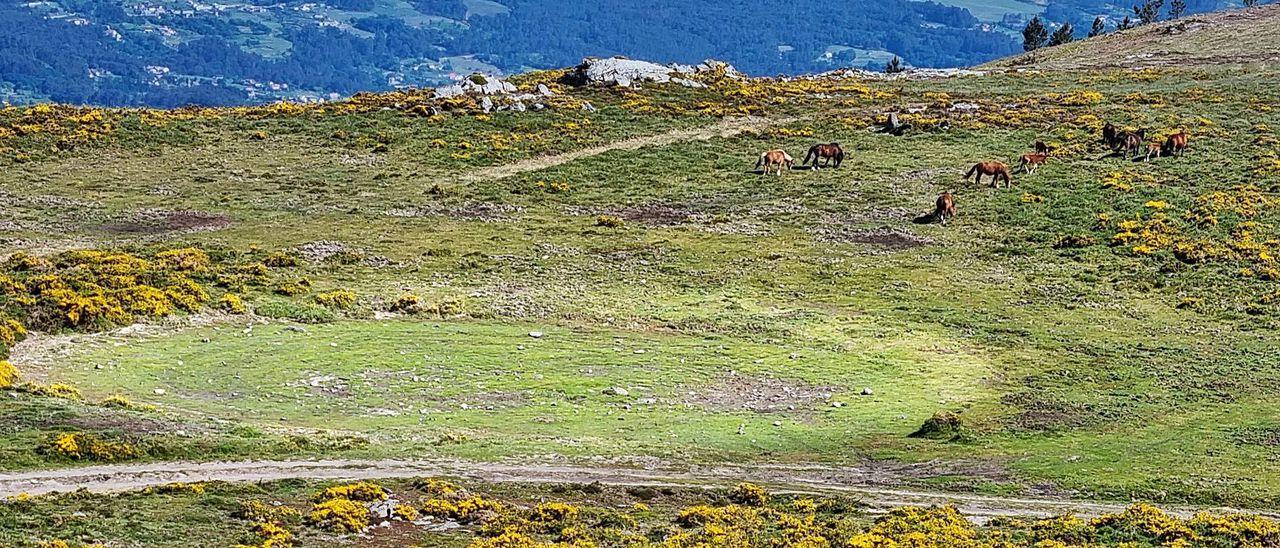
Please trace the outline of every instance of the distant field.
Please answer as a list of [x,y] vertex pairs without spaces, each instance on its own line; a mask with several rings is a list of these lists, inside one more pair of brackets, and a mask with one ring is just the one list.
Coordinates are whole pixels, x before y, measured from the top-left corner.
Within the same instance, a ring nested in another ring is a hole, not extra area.
[[950,6],[965,8],[980,20],[993,22],[1000,21],[1007,13],[1016,13],[1021,14],[1029,18],[1044,11],[1044,5],[1028,0],[940,0],[939,3]]

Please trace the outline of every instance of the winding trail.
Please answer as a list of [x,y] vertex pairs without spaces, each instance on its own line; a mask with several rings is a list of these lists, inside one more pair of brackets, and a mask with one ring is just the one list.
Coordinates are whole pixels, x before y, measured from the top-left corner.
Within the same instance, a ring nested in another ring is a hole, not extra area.
[[[183,462],[89,466],[81,468],[0,474],[0,499],[24,493],[34,495],[83,490],[100,494],[136,490],[177,482],[262,482],[290,479],[329,480],[361,480],[445,476],[489,482],[544,483],[593,483],[620,486],[707,488],[723,487],[743,480],[762,484],[779,493],[847,494],[858,498],[874,513],[905,505],[953,504],[964,514],[979,521],[1001,516],[1051,516],[1071,512],[1082,517],[1122,511],[1127,505],[1051,498],[1009,497],[890,488],[870,483],[877,474],[870,470],[821,466],[759,465],[714,465],[683,470],[536,464],[483,463],[459,461],[393,460],[302,460],[294,461]],[[1231,512],[1239,510],[1227,508],[1166,507],[1168,512],[1185,517],[1197,511]]]
[[757,116],[728,117],[714,124],[695,128],[674,130],[659,134],[637,137],[563,153],[526,159],[512,163],[481,168],[460,174],[456,180],[463,183],[504,178],[553,167],[617,150],[635,150],[646,147],[659,147],[683,142],[732,137],[748,130],[779,126],[802,120],[797,117],[770,118]]

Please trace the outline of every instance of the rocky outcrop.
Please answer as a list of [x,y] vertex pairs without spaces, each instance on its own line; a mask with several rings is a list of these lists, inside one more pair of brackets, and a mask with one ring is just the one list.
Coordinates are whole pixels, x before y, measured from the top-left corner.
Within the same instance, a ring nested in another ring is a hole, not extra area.
[[690,77],[701,74],[721,72],[730,77],[742,77],[741,73],[726,63],[710,60],[695,66],[678,64],[662,65],[655,63],[618,57],[610,58],[588,58],[566,75],[566,81],[573,85],[612,85],[624,87],[636,87],[645,82],[656,83],[671,83],[695,88],[706,87],[703,83]]

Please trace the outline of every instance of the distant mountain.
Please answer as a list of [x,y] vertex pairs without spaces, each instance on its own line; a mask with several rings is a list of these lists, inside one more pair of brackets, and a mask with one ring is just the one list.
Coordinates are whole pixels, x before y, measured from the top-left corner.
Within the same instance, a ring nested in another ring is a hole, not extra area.
[[[880,66],[896,54],[914,66],[945,67],[976,64],[1020,51],[1017,29],[1037,12],[1054,21],[1070,21],[1085,29],[1095,15],[1119,13],[1111,0],[949,0],[942,3],[901,0],[732,0],[709,2],[678,0],[316,0],[234,0],[221,4],[192,0],[43,0],[0,4],[0,99],[16,103],[48,100],[109,105],[244,104],[286,99],[324,99],[365,91],[440,84],[474,72],[505,73],[570,65],[587,55],[624,55],[667,62],[697,62],[707,58],[724,59],[751,74],[818,72],[840,67]],[[1190,0],[1192,11],[1215,9],[1224,3],[1216,0]]]

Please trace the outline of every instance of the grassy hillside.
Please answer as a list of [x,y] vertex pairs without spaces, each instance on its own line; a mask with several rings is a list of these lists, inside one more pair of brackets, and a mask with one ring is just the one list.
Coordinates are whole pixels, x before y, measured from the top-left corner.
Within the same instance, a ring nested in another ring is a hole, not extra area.
[[1197,15],[1143,26],[1090,39],[995,61],[984,66],[992,68],[1031,68],[1061,70],[1096,68],[1182,68],[1196,66],[1253,65],[1274,66],[1280,59],[1275,45],[1280,38],[1280,5],[1271,4],[1252,8]]
[[[449,458],[676,468],[721,463],[823,464],[855,468],[892,485],[1004,494],[1262,506],[1280,501],[1280,475],[1264,464],[1277,457],[1275,329],[1280,325],[1280,155],[1277,72],[1265,66],[997,73],[941,80],[739,80],[704,74],[707,89],[653,84],[638,90],[563,85],[552,72],[518,80],[527,91],[547,82],[557,93],[541,111],[483,113],[473,98],[437,100],[413,93],[362,96],[348,102],[232,109],[111,110],[46,106],[0,110],[0,191],[9,205],[0,230],[0,312],[32,332],[10,359],[21,376],[6,399],[0,463],[9,470],[148,460],[311,456]],[[1143,162],[1115,156],[1098,142],[1104,120],[1161,135],[1184,129],[1192,135],[1188,155]],[[760,151],[782,146],[799,159],[811,143],[839,141],[851,154],[843,167],[764,176],[750,171]],[[976,160],[1014,161],[1037,138],[1056,147],[1050,164],[1003,190],[962,180]],[[960,216],[948,226],[912,224],[943,190],[955,190]],[[915,128],[900,138],[867,129],[893,110]]]

